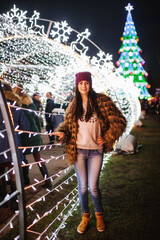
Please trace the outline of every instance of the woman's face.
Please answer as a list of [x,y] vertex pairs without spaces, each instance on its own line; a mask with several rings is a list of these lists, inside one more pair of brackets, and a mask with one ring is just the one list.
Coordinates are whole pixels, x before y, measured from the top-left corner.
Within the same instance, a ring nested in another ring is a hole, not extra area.
[[84,81],[79,82],[78,85],[78,91],[79,91],[81,95],[88,95],[88,93],[90,89],[90,83],[84,80]]

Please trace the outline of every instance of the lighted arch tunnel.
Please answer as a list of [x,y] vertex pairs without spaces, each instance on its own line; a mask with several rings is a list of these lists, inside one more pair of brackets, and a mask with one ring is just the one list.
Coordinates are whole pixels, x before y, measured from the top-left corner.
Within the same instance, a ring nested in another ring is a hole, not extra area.
[[[93,88],[98,92],[104,92],[108,94],[122,111],[128,121],[126,135],[130,132],[134,123],[138,119],[140,112],[140,108],[138,102],[137,95],[135,98],[135,91],[131,90],[131,86],[126,83],[124,84],[123,80],[117,72],[111,60],[111,56],[105,53],[89,39],[90,33],[87,28],[84,32],[80,33],[73,29],[64,21],[60,23],[38,18],[40,14],[35,11],[31,18],[26,18],[26,12],[21,11],[15,7],[9,12],[1,17],[1,22],[0,29],[3,33],[0,39],[0,47],[1,55],[0,59],[1,65],[1,75],[3,79],[16,84],[20,82],[31,94],[36,91],[40,92],[43,97],[48,90],[52,91],[56,101],[60,103],[65,103],[66,95],[72,92],[74,84],[75,74],[80,71],[91,71],[93,78]],[[97,52],[98,52],[96,56],[92,56],[87,55],[89,48],[96,48]]]

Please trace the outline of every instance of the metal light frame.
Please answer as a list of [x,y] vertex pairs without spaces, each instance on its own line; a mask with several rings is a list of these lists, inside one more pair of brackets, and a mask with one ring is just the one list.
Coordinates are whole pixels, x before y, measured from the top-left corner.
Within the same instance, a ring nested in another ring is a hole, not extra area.
[[[11,150],[11,154],[12,160],[14,164],[15,175],[16,179],[16,188],[17,188],[15,192],[13,192],[7,200],[3,200],[0,204],[0,206],[2,206],[7,202],[14,198],[16,196],[18,196],[19,217],[19,231],[20,239],[27,239],[26,232],[26,212],[25,201],[24,186],[22,173],[20,157],[19,156],[17,140],[15,135],[11,120],[9,116],[8,106],[7,105],[3,91],[3,89],[0,81],[0,107],[5,124],[8,138],[9,145]],[[2,232],[4,228],[0,230],[0,234]]]

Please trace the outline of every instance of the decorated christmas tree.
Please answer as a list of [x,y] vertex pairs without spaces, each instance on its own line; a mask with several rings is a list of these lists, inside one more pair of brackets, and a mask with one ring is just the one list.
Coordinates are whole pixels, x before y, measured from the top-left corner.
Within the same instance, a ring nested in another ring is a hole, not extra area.
[[121,37],[122,44],[120,49],[119,50],[120,57],[118,61],[116,63],[121,73],[127,81],[129,76],[133,81],[134,85],[138,88],[139,92],[139,98],[142,99],[149,99],[147,98],[151,96],[150,95],[147,89],[150,85],[147,82],[145,78],[146,76],[147,78],[148,74],[144,69],[143,66],[145,62],[142,58],[140,54],[142,51],[138,44],[139,39],[135,28],[131,13],[131,10],[133,10],[133,7],[129,4],[125,7],[128,12],[126,21],[122,38]]

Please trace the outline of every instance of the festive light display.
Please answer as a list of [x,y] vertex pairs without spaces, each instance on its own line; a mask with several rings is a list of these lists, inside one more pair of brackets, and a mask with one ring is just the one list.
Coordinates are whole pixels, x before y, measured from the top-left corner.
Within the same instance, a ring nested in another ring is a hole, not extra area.
[[[38,90],[43,97],[47,91],[52,91],[56,101],[62,104],[66,101],[66,96],[72,92],[74,84],[75,73],[85,70],[91,72],[93,76],[93,87],[100,92],[104,91],[113,98],[114,101],[118,102],[119,107],[127,118],[129,114],[131,121],[128,122],[127,133],[132,129],[133,123],[136,119],[127,107],[123,108],[116,90],[120,86],[112,86],[113,79],[115,78],[116,71],[111,60],[111,56],[106,54],[89,39],[90,33],[88,29],[81,33],[80,33],[69,27],[66,21],[63,21],[59,23],[39,18],[39,13],[35,11],[31,18],[26,17],[26,11],[19,10],[15,5],[12,10],[1,17],[0,29],[2,38],[0,40],[1,57],[0,58],[1,62],[0,69],[2,78],[14,84],[22,83],[25,89],[31,94]],[[87,54],[88,49],[93,47],[98,49],[97,56],[89,57]],[[133,105],[126,96],[129,95],[124,93],[125,98],[129,105]],[[49,24],[46,31],[44,25],[39,23]],[[129,86],[126,91],[127,92],[131,91]]]
[[147,89],[148,85],[145,78],[146,76],[147,78],[148,74],[144,69],[143,66],[145,62],[140,55],[142,51],[138,44],[139,39],[136,31],[132,17],[131,12],[133,10],[133,6],[130,5],[130,3],[125,7],[128,12],[126,21],[124,29],[123,35],[121,38],[122,44],[120,50],[119,48],[120,57],[118,61],[116,63],[119,68],[120,72],[127,82],[129,75],[135,85],[138,88],[139,92],[139,98],[142,99],[146,99],[151,96],[150,95]]
[[[45,100],[45,93],[51,91],[55,97],[55,101],[61,104],[65,103],[67,95],[73,92],[75,74],[80,71],[91,71],[93,78],[93,88],[98,92],[104,92],[110,96],[126,117],[128,121],[127,128],[124,136],[130,132],[134,123],[138,119],[140,112],[140,107],[136,91],[131,80],[127,84],[112,63],[112,56],[105,53],[89,39],[90,33],[88,29],[80,33],[68,26],[67,21],[57,22],[39,18],[39,14],[36,10],[31,18],[26,17],[27,11],[20,10],[15,6],[7,13],[0,16],[0,74],[2,83],[5,82],[10,83],[12,87],[17,86],[18,83],[22,83],[24,91],[31,95],[35,92],[39,92],[42,96],[42,100]],[[33,232],[40,238],[45,235],[46,239],[56,239],[58,233],[65,225],[66,220],[78,204],[77,193],[77,188],[73,189],[53,207],[48,211],[41,214],[35,211],[35,216],[32,222],[27,228],[27,232]],[[43,218],[47,217],[54,210],[58,210],[61,202],[65,203],[64,208],[60,213],[57,211],[57,215],[49,225],[49,226],[40,233],[33,230],[32,227],[36,224]],[[46,202],[46,196],[50,194],[54,191],[58,192],[63,190],[63,185],[67,185],[76,176],[73,175],[51,190],[47,189],[45,194],[36,200],[26,206],[27,211],[34,211],[34,205],[42,201]],[[28,166],[31,171],[33,165],[45,163],[65,158],[65,154],[56,157],[51,155],[48,159],[41,158],[40,162],[26,164],[22,161],[22,167]],[[49,145],[19,147],[23,153],[28,149],[33,152],[34,148],[38,148],[38,151],[47,149],[51,150],[55,144]],[[58,228],[52,233],[52,237],[47,235],[48,228],[57,220],[60,221]],[[34,183],[26,187],[25,190],[31,189],[36,190],[36,186],[49,178],[45,178],[41,180],[34,178]],[[44,135],[49,135],[46,133],[38,133],[20,130],[18,126],[14,129],[18,134],[27,133],[29,138],[33,135],[39,134]],[[62,172],[67,173],[71,168],[67,168],[49,177],[52,182],[55,177],[59,178]],[[88,50],[92,48],[96,48],[98,52],[96,56],[87,56]],[[16,108],[17,111],[22,109],[39,114],[39,112],[18,107],[14,103],[9,105],[10,108]],[[1,152],[6,158],[10,149]],[[5,129],[0,132],[0,138],[4,138]],[[104,163],[109,159],[110,153],[105,156]],[[3,175],[8,179],[9,170]],[[13,226],[11,219],[8,225]],[[42,114],[52,114],[42,111]],[[67,215],[65,209],[69,209]],[[10,197],[7,194],[6,198]]]

